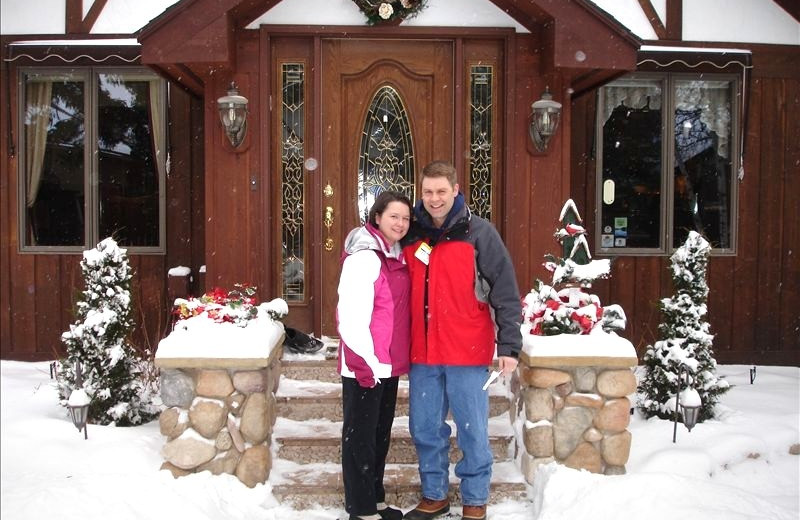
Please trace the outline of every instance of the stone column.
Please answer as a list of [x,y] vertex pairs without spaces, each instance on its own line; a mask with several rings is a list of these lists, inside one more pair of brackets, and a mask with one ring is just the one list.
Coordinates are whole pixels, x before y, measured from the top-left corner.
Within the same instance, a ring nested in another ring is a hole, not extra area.
[[262,358],[156,358],[156,364],[161,370],[161,397],[166,408],[159,417],[160,430],[167,440],[162,452],[166,460],[161,468],[170,470],[175,477],[208,470],[213,474],[234,474],[250,488],[267,481],[272,465],[270,446],[272,431],[276,418],[276,403],[275,394],[279,382],[282,339]]
[[[636,380],[632,368],[637,365],[635,350],[627,340],[615,337],[620,346],[619,355],[608,355],[607,350],[592,344],[592,336],[575,335],[576,348],[562,349],[563,353],[547,345],[548,337],[537,336],[526,339],[519,365],[520,397],[524,412],[522,467],[527,482],[532,484],[536,470],[540,465],[555,461],[569,467],[609,475],[624,474],[632,439],[628,428],[631,405],[629,397],[636,389]],[[567,338],[563,336],[558,341],[561,345]]]

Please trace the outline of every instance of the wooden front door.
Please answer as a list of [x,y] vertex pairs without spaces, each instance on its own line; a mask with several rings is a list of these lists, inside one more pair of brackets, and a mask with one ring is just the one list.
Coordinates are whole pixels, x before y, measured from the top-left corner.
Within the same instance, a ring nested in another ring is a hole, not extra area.
[[[496,120],[500,104],[493,95],[486,98],[492,109],[479,110],[480,114],[494,113],[486,127],[480,127],[479,117],[457,116],[457,112],[476,113],[464,88],[472,84],[469,71],[491,69],[489,85],[501,93],[502,41],[445,39],[413,40],[325,37],[315,39],[285,37],[271,40],[274,76],[272,110],[274,134],[272,151],[280,188],[274,191],[276,226],[283,243],[276,274],[291,309],[285,323],[302,330],[336,337],[335,311],[343,245],[348,232],[361,224],[376,194],[385,189],[399,189],[415,200],[419,172],[430,161],[440,159],[461,163],[465,180],[461,191],[474,189],[484,194],[498,186],[472,185],[469,180],[478,169],[489,180],[500,167],[499,155],[485,154],[484,146],[496,147],[502,141]],[[486,208],[492,209],[495,197],[485,196]],[[287,284],[296,275],[301,285]],[[457,63],[456,48],[460,48],[461,65]],[[287,293],[296,290],[296,295],[287,299]]]
[[335,311],[338,297],[337,290],[343,244],[348,232],[362,223],[375,193],[387,188],[401,189],[414,199],[417,174],[426,163],[436,158],[451,159],[453,151],[453,72],[452,43],[441,41],[415,41],[411,42],[331,39],[322,41],[322,183],[333,188],[323,192],[321,212],[322,238],[320,245],[321,303],[322,334],[336,335]]

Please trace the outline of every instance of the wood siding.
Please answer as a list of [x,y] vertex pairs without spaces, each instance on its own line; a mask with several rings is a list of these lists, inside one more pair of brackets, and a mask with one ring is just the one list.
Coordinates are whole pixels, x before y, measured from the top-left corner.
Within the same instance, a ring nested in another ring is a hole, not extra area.
[[[744,177],[739,184],[738,207],[738,250],[735,256],[712,256],[709,263],[708,282],[709,288],[708,313],[717,361],[722,363],[800,365],[800,202],[800,93],[800,75],[795,67],[787,66],[791,56],[797,57],[797,48],[776,46],[752,46],[754,67],[749,86],[749,104],[745,143]],[[633,341],[641,358],[647,346],[658,338],[659,300],[672,294],[669,256],[626,256],[614,257],[611,279],[596,283],[594,288],[603,303],[621,304],[628,316],[628,326],[622,335]],[[587,230],[595,229],[595,167],[594,154],[596,97],[588,94],[572,103],[572,167],[573,197],[586,220]]]
[[[171,169],[167,179],[167,255],[132,255],[137,345],[154,347],[169,321],[167,270],[182,264],[195,272],[208,261],[208,279],[196,282],[197,292],[215,286],[228,287],[239,281],[258,285],[260,299],[275,297],[274,249],[281,238],[274,233],[279,176],[270,147],[276,101],[266,97],[271,77],[270,34],[252,32],[237,39],[235,69],[209,68],[204,79],[204,102],[174,87],[171,91],[169,113]],[[752,46],[754,67],[749,83],[744,180],[739,185],[737,255],[711,258],[709,274],[709,312],[717,360],[724,363],[800,365],[800,190],[797,186],[800,174],[800,72],[796,67],[797,47]],[[582,72],[568,69],[553,71],[546,62],[548,35],[545,30],[513,35],[507,49],[504,172],[502,183],[502,220],[497,223],[514,261],[521,292],[526,293],[536,280],[550,277],[541,265],[545,254],[557,251],[553,237],[560,209],[567,198],[574,198],[590,230],[594,229],[595,194],[595,99],[592,91],[569,103],[568,90],[579,83]],[[0,179],[0,353],[1,359],[50,360],[60,351],[60,335],[73,320],[73,305],[83,286],[79,268],[80,255],[19,254],[17,234],[17,159],[10,154],[11,139],[4,137],[0,143],[3,170]],[[623,335],[636,345],[639,355],[657,338],[660,315],[657,302],[672,293],[668,256],[628,256],[615,259],[611,279],[597,283],[594,290],[605,304],[620,303],[630,319]],[[215,101],[233,79],[251,102],[248,135],[239,150],[231,150],[218,122]],[[561,127],[546,153],[533,152],[527,130],[531,102],[539,98],[546,85],[564,105]],[[16,88],[6,77],[16,78],[16,70],[3,62],[0,121],[4,133],[15,118]]]
[[[17,91],[15,82],[8,79],[17,77],[16,67],[2,62],[2,118],[3,137],[0,147],[2,170],[0,177],[0,358],[31,361],[54,359],[64,353],[60,337],[74,320],[76,303],[84,286],[80,268],[81,254],[40,254],[19,252],[17,205],[19,148],[16,109],[9,112],[8,107],[17,107]],[[202,102],[179,88],[172,87],[170,91],[168,142],[170,165],[166,186],[167,254],[128,255],[134,273],[132,283],[133,313],[137,324],[132,340],[137,347],[155,349],[157,342],[165,333],[169,324],[172,304],[167,295],[167,274],[170,268],[180,265],[190,267],[195,275],[204,263],[204,228],[203,119]]]

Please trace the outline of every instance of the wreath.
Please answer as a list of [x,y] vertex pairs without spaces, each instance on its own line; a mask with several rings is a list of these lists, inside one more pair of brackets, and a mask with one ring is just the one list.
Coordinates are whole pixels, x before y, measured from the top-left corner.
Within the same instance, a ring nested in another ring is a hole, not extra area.
[[406,19],[414,17],[426,6],[427,0],[352,0],[366,16],[368,25],[388,24],[392,22],[399,23]]

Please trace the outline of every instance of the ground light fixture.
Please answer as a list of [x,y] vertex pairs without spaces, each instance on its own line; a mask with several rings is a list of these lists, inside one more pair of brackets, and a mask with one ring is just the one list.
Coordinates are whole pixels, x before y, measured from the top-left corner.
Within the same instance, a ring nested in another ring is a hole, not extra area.
[[247,127],[248,99],[240,94],[235,82],[231,82],[227,95],[218,98],[217,105],[220,119],[225,131],[225,133],[232,146],[235,148],[241,145],[246,134]]
[[83,430],[85,439],[88,439],[87,424],[89,406],[91,399],[82,387],[81,366],[78,360],[75,365],[76,376],[75,383],[76,388],[72,390],[68,399],[67,407],[73,423],[79,431]]
[[[685,364],[681,364],[678,369],[678,376],[675,402],[673,436],[673,443],[676,443],[677,424],[679,408],[682,416],[684,424],[690,433],[697,422],[702,402],[700,395],[693,387],[694,379],[689,369]],[[682,375],[686,376],[686,387],[682,392],[681,388],[683,379]]]

